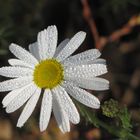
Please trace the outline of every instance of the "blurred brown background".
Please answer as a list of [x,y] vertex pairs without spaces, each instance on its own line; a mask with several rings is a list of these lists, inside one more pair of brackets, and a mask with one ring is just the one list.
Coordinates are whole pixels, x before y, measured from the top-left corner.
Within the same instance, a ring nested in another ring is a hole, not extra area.
[[[59,37],[59,42],[68,37],[69,38],[73,36],[77,31],[82,30],[87,33],[87,37],[83,45],[78,50],[76,53],[92,48],[98,48],[102,53],[102,58],[106,58],[109,72],[104,77],[110,81],[110,91],[98,92],[94,91],[93,93],[101,99],[101,103],[112,98],[118,101],[120,105],[125,105],[127,106],[132,117],[133,132],[132,133],[140,137],[140,15],[140,0],[62,0],[0,0],[0,66],[8,65],[7,60],[13,56],[8,49],[9,44],[12,42],[19,44],[27,49],[29,43],[36,41],[37,33],[49,25],[55,25],[58,27]],[[80,124],[71,127],[71,133],[63,135],[59,130],[53,117],[52,118],[48,128],[45,133],[40,133],[38,127],[38,123],[40,104],[38,106],[31,117],[23,128],[16,128],[16,123],[22,109],[11,114],[6,114],[4,109],[0,106],[0,140],[77,140],[112,140],[117,138],[102,128],[97,128],[93,125],[87,122],[82,116]],[[101,109],[96,112],[102,121],[111,124],[114,120],[103,115]],[[7,93],[1,93],[0,100],[1,101]],[[0,76],[0,81],[5,80],[6,79]]]

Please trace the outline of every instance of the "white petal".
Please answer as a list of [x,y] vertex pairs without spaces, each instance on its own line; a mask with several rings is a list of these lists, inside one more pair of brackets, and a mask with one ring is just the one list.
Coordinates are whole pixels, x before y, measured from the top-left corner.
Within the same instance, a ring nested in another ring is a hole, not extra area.
[[54,57],[58,57],[57,56],[60,52],[67,44],[69,41],[69,39],[66,39],[64,40],[60,43],[56,49],[54,56]]
[[104,90],[108,90],[109,88],[109,81],[102,78],[94,78],[88,79],[78,78],[74,78],[68,81],[71,81],[77,85],[77,86],[87,89],[100,91]]
[[63,48],[61,52],[60,50],[60,52],[57,57],[56,57],[58,61],[62,61],[68,57],[74,52],[75,52],[82,43],[84,41],[86,34],[87,33],[80,31],[82,32],[79,32],[75,35],[74,36],[67,44],[64,48],[64,50]]
[[33,95],[37,88],[35,84],[34,86],[34,83],[32,83],[28,85],[27,84],[26,88],[25,88],[18,94],[19,95],[15,97],[14,100],[11,101],[6,108],[6,112],[9,113],[13,112],[21,107],[29,98]]
[[45,59],[47,59],[52,58],[55,52],[57,43],[57,39],[58,35],[56,26],[49,26],[47,29],[46,31],[46,29],[38,33],[38,39],[37,37],[39,51],[40,57],[40,58],[44,60]]
[[33,43],[29,45],[29,50],[32,55],[38,60],[40,60],[39,52],[38,43],[36,42],[34,43]]
[[18,58],[23,61],[29,64],[34,66],[34,65],[38,64],[38,63],[37,59],[26,50],[19,46],[13,43],[9,46],[10,51]]
[[98,64],[102,64],[106,65],[106,61],[107,60],[103,59],[99,58],[101,59],[97,59],[92,62],[93,61],[89,61],[88,64],[93,64],[91,63]]
[[41,108],[40,117],[39,125],[40,127],[40,131],[45,131],[48,125],[50,118],[52,110],[52,94],[50,90],[48,89],[49,90],[46,89],[43,96]]
[[83,104],[89,107],[98,109],[100,106],[100,100],[99,102],[98,98],[84,90],[68,83],[67,82],[64,86],[67,92],[74,98]]
[[74,66],[70,66],[64,69],[64,73],[65,79],[77,78],[93,78],[100,75],[107,73],[107,70],[106,65],[100,64],[91,64],[87,65],[82,65]]
[[34,94],[29,100],[25,106],[19,118],[17,123],[17,127],[22,127],[31,115],[34,110],[39,98],[41,93],[41,89],[38,88],[35,92]]
[[73,62],[67,61],[62,62],[62,63],[64,66],[65,67],[73,66],[82,65],[86,65],[97,64],[101,64],[106,65],[106,60],[101,58],[93,60],[91,60],[87,61],[89,62],[83,61],[79,63],[75,63],[73,60]]
[[32,76],[27,76],[29,77],[22,77],[14,79],[8,80],[1,82],[0,83],[0,92],[4,91],[8,91],[17,89],[22,87],[32,82]]
[[28,68],[17,67],[13,67],[9,66],[10,67],[4,67],[0,68],[0,75],[2,76],[14,78],[15,77],[32,76],[33,72],[34,71]]
[[52,93],[53,97],[53,109],[54,115],[56,119],[58,125],[60,129],[63,133],[71,131],[70,130],[70,124],[69,119],[67,114],[64,110],[63,103],[62,105],[59,93],[59,89],[57,86],[54,90],[53,88],[53,95]]
[[35,67],[21,60],[17,59],[9,59],[8,62],[11,66],[16,66],[25,67],[33,69]]
[[59,94],[62,105],[69,118],[70,121],[74,124],[75,124],[79,123],[80,119],[79,113],[78,112],[73,102],[63,87],[59,86]]
[[17,96],[18,96],[19,93],[25,88],[27,87],[25,86],[19,89],[14,90],[8,93],[4,98],[2,102],[3,106],[4,107],[5,107]]
[[95,49],[92,49],[88,50],[84,52],[78,54],[70,57],[63,61],[65,62],[63,62],[65,66],[66,64],[68,67],[70,63],[71,65],[71,63],[77,65],[83,64],[87,64],[87,62],[92,61],[99,57],[101,54],[99,51],[100,50]]

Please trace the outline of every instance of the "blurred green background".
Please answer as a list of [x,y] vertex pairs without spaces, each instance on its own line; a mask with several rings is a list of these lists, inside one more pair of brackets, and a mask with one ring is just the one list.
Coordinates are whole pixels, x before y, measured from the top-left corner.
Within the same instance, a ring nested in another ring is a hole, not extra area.
[[[120,106],[126,106],[131,117],[131,132],[139,137],[140,137],[140,16],[139,18],[140,10],[140,0],[85,0],[88,2],[91,14],[90,20],[94,20],[96,24],[96,28],[103,43],[101,50],[102,54],[102,58],[106,58],[109,72],[104,77],[110,81],[110,91],[99,92],[93,91],[92,93],[99,97],[102,105],[103,103],[111,98],[118,101]],[[83,45],[79,48],[77,52],[81,52],[88,49],[96,47],[95,42],[94,35],[85,14],[83,12],[84,0],[13,0],[0,0],[0,66],[8,65],[7,60],[10,58],[15,57],[8,51],[9,44],[13,42],[22,46],[27,49],[29,44],[36,41],[36,37],[38,32],[50,25],[56,25],[59,33],[59,44],[63,39],[72,37],[76,32],[82,30],[87,33],[87,37]],[[38,106],[31,117],[23,128],[16,128],[16,123],[22,109],[11,114],[6,114],[1,104],[0,113],[0,140],[63,140],[61,139],[70,140],[114,140],[118,138],[101,127],[97,128],[92,124],[87,121],[87,118],[81,116],[81,120],[80,124],[71,127],[71,132],[67,134],[63,135],[59,130],[53,117],[53,115],[48,128],[45,133],[40,133],[38,127],[38,123],[40,104]],[[100,120],[110,125],[118,124],[117,118],[111,118],[104,115],[101,109],[95,112]],[[109,36],[113,35],[114,32],[119,37],[111,41],[105,41],[104,39],[109,40]],[[2,101],[3,97],[8,93],[1,93],[0,100]],[[6,80],[2,76],[0,80]]]

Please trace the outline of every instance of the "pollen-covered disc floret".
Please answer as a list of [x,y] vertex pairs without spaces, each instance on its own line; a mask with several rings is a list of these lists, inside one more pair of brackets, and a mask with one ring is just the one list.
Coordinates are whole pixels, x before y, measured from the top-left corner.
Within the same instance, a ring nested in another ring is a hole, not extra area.
[[62,82],[64,76],[63,73],[63,67],[57,60],[53,59],[47,59],[49,60],[45,60],[41,61],[35,68],[34,73],[33,77],[34,75],[34,80],[35,84],[41,88],[50,89],[51,89],[58,85]]
[[98,49],[91,49],[81,53],[74,55],[72,55],[78,48],[82,43],[86,37],[86,33],[82,31],[77,33],[70,39],[66,39],[57,46],[58,36],[58,32],[56,26],[50,26],[46,29],[45,29],[38,33],[36,42],[29,45],[29,52],[18,45],[12,43],[9,48],[12,53],[18,58],[16,59],[9,59],[8,61],[11,66],[8,66],[0,68],[0,75],[7,77],[12,79],[0,82],[0,92],[9,91],[9,92],[4,98],[2,102],[4,108],[6,108],[6,112],[10,113],[15,111],[25,104],[25,106],[19,118],[17,123],[17,127],[22,127],[29,118],[34,110],[42,93],[43,95],[41,105],[39,121],[39,125],[40,131],[45,131],[49,123],[51,117],[52,111],[56,119],[58,126],[63,133],[70,131],[70,123],[77,124],[80,122],[80,116],[78,111],[76,107],[71,98],[72,97],[81,103],[91,108],[98,109],[100,108],[100,102],[98,98],[84,89],[95,90],[105,90],[109,88],[109,81],[97,76],[107,73],[106,62],[105,60],[99,58],[101,54]]

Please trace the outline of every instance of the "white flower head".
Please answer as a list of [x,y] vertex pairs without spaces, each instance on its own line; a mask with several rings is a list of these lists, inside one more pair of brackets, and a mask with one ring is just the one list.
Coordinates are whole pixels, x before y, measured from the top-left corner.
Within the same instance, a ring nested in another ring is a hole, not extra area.
[[25,102],[26,104],[18,120],[17,126],[22,127],[27,120],[31,115],[36,105],[41,94],[43,94],[43,97],[41,107],[39,124],[41,132],[47,128],[50,118],[52,110],[53,112],[59,127],[63,133],[70,131],[70,122],[74,124],[79,123],[80,119],[79,114],[73,102],[70,97],[71,96],[83,104],[89,107],[97,109],[100,107],[100,102],[97,97],[89,93],[83,89],[98,90],[105,90],[109,88],[109,82],[102,78],[97,78],[97,76],[104,74],[107,72],[106,64],[104,59],[97,59],[102,54],[96,49],[92,49],[73,56],[70,56],[81,44],[85,39],[86,33],[81,31],[76,34],[70,39],[64,40],[56,49],[58,35],[56,26],[49,26],[48,28],[38,33],[37,42],[29,45],[29,52],[19,46],[15,44],[11,44],[9,48],[10,50],[18,59],[11,59],[8,61],[11,66],[5,67],[0,68],[0,75],[11,78],[10,80],[4,81],[0,83],[0,92],[10,91],[6,97],[2,101],[3,105],[6,109],[6,112],[9,113],[13,112],[21,107]]

